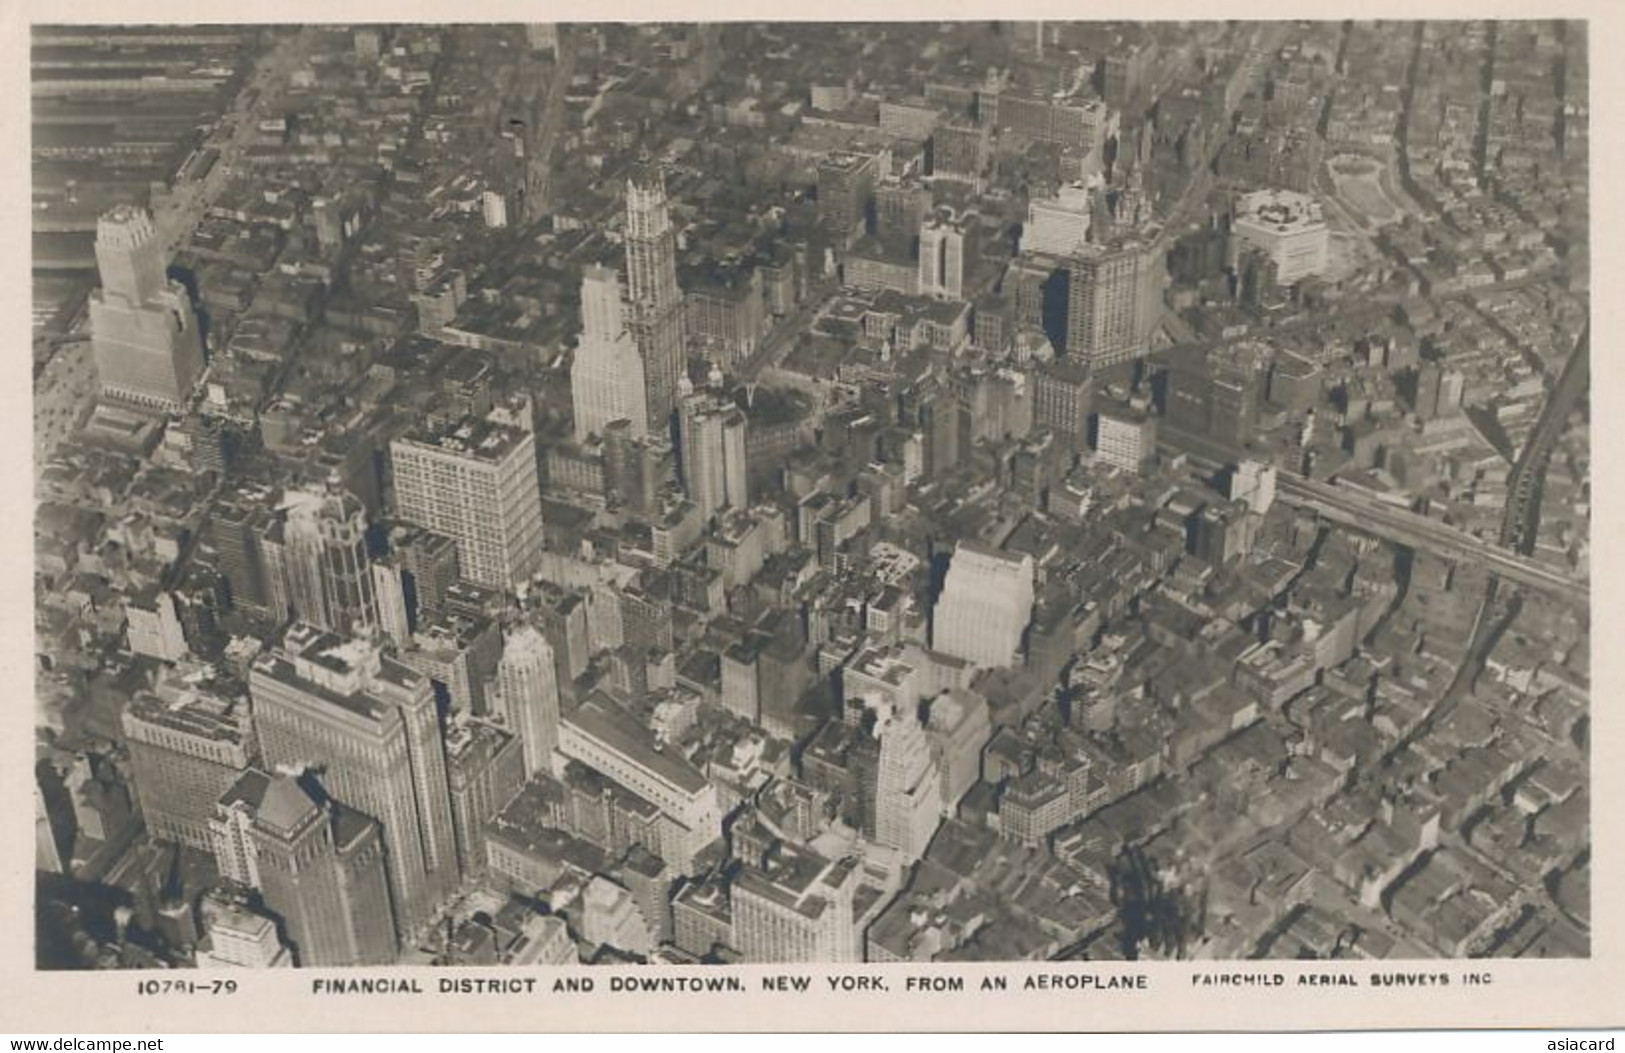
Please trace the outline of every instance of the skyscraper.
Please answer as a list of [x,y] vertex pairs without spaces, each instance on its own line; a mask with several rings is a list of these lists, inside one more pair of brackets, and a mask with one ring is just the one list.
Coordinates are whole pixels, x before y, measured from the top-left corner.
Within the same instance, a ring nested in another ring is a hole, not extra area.
[[1437,362],[1430,361],[1423,364],[1418,371],[1416,383],[1415,412],[1421,420],[1426,421],[1451,415],[1459,410],[1464,386],[1464,377],[1459,370],[1442,368]]
[[1024,634],[1031,618],[1034,601],[1034,567],[1031,555],[1006,553],[972,541],[962,541],[956,546],[941,593],[934,608],[933,649],[988,667],[1010,667],[1019,659]]
[[938,770],[943,814],[952,817],[960,800],[974,787],[980,776],[982,750],[991,735],[990,711],[985,696],[960,688],[952,688],[930,701],[925,729],[925,736]]
[[576,442],[585,443],[590,436],[604,437],[608,424],[625,419],[631,437],[641,437],[648,432],[644,363],[623,315],[619,276],[609,268],[588,267],[581,285],[583,330],[571,369],[571,388]]
[[930,193],[919,181],[911,179],[904,181],[887,181],[875,188],[876,235],[887,250],[905,258],[913,254],[921,226],[930,211]]
[[127,642],[131,653],[156,658],[165,662],[177,662],[189,652],[174,596],[152,584],[130,597],[125,606]]
[[214,549],[216,567],[226,583],[232,610],[267,613],[271,591],[266,579],[263,558],[259,548],[259,538],[270,522],[271,512],[249,495],[238,492],[229,492],[211,508],[203,535],[204,544]]
[[448,775],[453,825],[461,867],[466,876],[485,872],[488,859],[485,836],[486,825],[520,790],[526,780],[520,742],[515,735],[484,720],[463,716],[448,725],[446,736]]
[[502,658],[497,669],[499,697],[498,710],[508,728],[520,739],[524,761],[524,775],[527,780],[540,772],[553,770],[552,756],[558,745],[560,712],[558,680],[553,650],[540,630],[527,622],[505,633]]
[[1199,434],[1239,448],[1251,441],[1260,415],[1264,383],[1275,350],[1263,341],[1249,340],[1201,351],[1183,353],[1174,357],[1169,367],[1164,426],[1189,434]]
[[181,412],[205,366],[202,339],[192,305],[184,286],[166,278],[163,251],[150,216],[145,210],[122,204],[98,219],[95,252],[102,288],[92,293],[89,303],[93,351],[103,397],[171,413]]
[[946,180],[969,183],[975,193],[980,193],[982,188],[982,172],[986,168],[989,151],[989,135],[986,127],[962,121],[953,121],[935,128],[931,140],[931,167],[933,181]]
[[473,582],[493,588],[514,588],[532,576],[541,561],[543,537],[540,484],[534,433],[488,420],[467,418],[438,427],[428,424],[391,444],[397,512],[403,520],[456,540],[461,574]]
[[1070,263],[1066,353],[1097,369],[1146,355],[1151,349],[1151,338],[1160,321],[1165,268],[1155,242],[1130,241],[1110,246],[1092,243],[1084,245]]
[[817,172],[817,213],[819,224],[825,231],[831,244],[843,250],[849,247],[866,233],[875,185],[881,168],[875,155],[841,151],[829,154],[820,162]]
[[747,454],[747,420],[743,412],[735,407],[731,407],[723,413],[723,459],[726,502],[729,507],[744,509],[750,505]]
[[643,512],[648,507],[653,495],[652,490],[644,485],[647,439],[634,436],[631,420],[622,419],[608,423],[602,434],[604,486],[606,496],[635,512]]
[[336,803],[322,804],[292,776],[271,776],[254,812],[251,830],[264,901],[281,919],[298,966],[392,965],[397,953],[379,824],[374,819]]
[[685,396],[679,408],[679,433],[682,476],[686,492],[699,510],[702,518],[706,520],[725,507],[744,508],[749,505],[745,416],[737,407],[715,395],[701,393]]
[[963,227],[949,216],[938,214],[922,224],[919,234],[918,287],[919,295],[945,299],[960,299],[963,294],[965,263],[965,233]]
[[366,535],[367,519],[363,505],[335,475],[328,478],[324,491],[288,491],[284,505],[287,522],[283,532],[283,567],[292,616],[332,632],[357,635],[380,627],[380,618]]
[[391,532],[390,548],[399,556],[408,593],[408,610],[414,627],[440,610],[447,592],[461,577],[458,548],[455,539],[431,531],[402,527]]
[[898,851],[905,862],[910,863],[923,856],[943,814],[941,775],[932,754],[930,742],[916,713],[916,705],[911,704],[879,706],[873,731],[880,744],[875,800],[875,839],[881,844]]
[[686,335],[683,297],[677,283],[675,237],[670,218],[663,173],[656,165],[640,165],[628,180],[625,241],[628,296],[631,310],[628,327],[643,364],[647,420],[654,429],[661,432],[676,406],[678,384],[686,366]]
[[392,555],[388,560],[373,562],[372,567],[373,590],[376,594],[380,633],[399,647],[407,646],[413,630],[407,602],[406,579],[401,561]]
[[1073,450],[1081,450],[1087,442],[1089,417],[1092,400],[1092,386],[1090,372],[1086,365],[1062,359],[1039,365],[1031,371],[1033,394],[1033,421],[1035,427],[1053,431],[1067,447]]
[[206,851],[211,849],[209,826],[217,802],[256,758],[256,746],[246,700],[217,690],[194,669],[177,670],[159,681],[153,693],[138,693],[124,710],[121,719],[129,753],[133,784],[142,805],[142,813],[152,835]]
[[1124,407],[1095,414],[1094,440],[1095,454],[1097,460],[1137,474],[1155,454],[1157,425],[1156,418],[1134,409]]
[[230,788],[219,797],[209,823],[210,845],[223,884],[240,886],[245,889],[257,889],[261,886],[252,831],[255,815],[270,781],[270,775],[251,767],[243,773]]
[[282,644],[258,658],[250,671],[250,690],[265,763],[273,766],[309,769],[317,772],[324,788],[338,801],[377,819],[382,825],[396,929],[403,937],[428,922],[459,881],[441,726],[430,681],[362,640],[344,640],[301,623],[290,628]]

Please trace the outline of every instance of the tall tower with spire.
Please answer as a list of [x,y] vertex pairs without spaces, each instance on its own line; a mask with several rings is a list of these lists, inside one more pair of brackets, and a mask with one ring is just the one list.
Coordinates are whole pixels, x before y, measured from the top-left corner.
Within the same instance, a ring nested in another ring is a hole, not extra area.
[[630,308],[629,328],[643,362],[649,422],[654,431],[669,420],[676,405],[678,383],[686,364],[685,304],[677,282],[675,232],[671,223],[663,173],[657,165],[640,162],[628,180],[625,240],[628,303]]

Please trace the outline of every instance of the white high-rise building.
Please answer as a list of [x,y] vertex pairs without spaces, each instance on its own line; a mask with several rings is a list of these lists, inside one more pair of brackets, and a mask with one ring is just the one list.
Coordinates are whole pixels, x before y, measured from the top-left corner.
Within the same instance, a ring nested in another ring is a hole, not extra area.
[[168,287],[163,250],[150,214],[142,208],[127,205],[115,207],[98,219],[94,250],[103,293],[137,304],[149,303]]
[[627,322],[643,363],[648,418],[663,428],[675,408],[686,361],[686,314],[684,298],[676,280],[676,229],[672,224],[663,173],[657,165],[638,165],[627,181],[625,237],[627,294],[630,310]]
[[278,934],[276,921],[239,903],[206,899],[203,906],[208,946],[197,953],[197,964],[200,969],[239,967],[244,968],[291,967],[292,961]]
[[965,234],[963,225],[945,215],[937,215],[925,221],[919,230],[918,291],[920,295],[942,299],[961,299],[963,294],[965,263]]
[[487,188],[481,195],[482,218],[488,228],[504,228],[508,226],[508,212],[506,196],[498,191]]
[[528,580],[540,565],[543,549],[541,494],[534,433],[489,420],[468,418],[442,426],[426,426],[390,444],[398,515],[402,520],[456,540],[460,571],[467,579],[492,588],[511,589]]
[[680,464],[685,490],[705,520],[727,507],[744,508],[749,506],[748,477],[746,454],[746,419],[739,409],[719,396],[701,393],[685,396],[679,408]]
[[1114,240],[1111,244],[1089,242],[1076,251],[1069,262],[1066,357],[1096,370],[1148,355],[1162,316],[1167,269],[1157,238]]
[[1054,198],[1030,200],[1027,220],[1021,232],[1020,251],[1029,254],[1035,253],[1069,257],[1076,253],[1087,240],[1091,225],[1093,205],[1093,193],[1090,187],[1082,183],[1074,183],[1061,187]]
[[1098,413],[1095,417],[1094,440],[1095,456],[1098,460],[1130,472],[1139,473],[1155,452],[1157,427],[1156,418],[1131,410]]
[[1274,502],[1276,491],[1277,471],[1274,465],[1251,459],[1239,462],[1232,471],[1229,481],[1229,499],[1247,502],[1252,512],[1262,515],[1267,514]]
[[1024,633],[1030,621],[1035,598],[1034,565],[1031,555],[1006,553],[971,541],[960,541],[955,549],[941,594],[934,609],[933,648],[984,667],[1010,667],[1020,660]]
[[898,852],[910,864],[923,856],[942,818],[941,775],[932,754],[930,742],[917,716],[915,705],[878,707],[874,732],[880,743],[875,808],[875,841]]
[[95,252],[102,285],[89,298],[92,345],[102,397],[170,413],[181,411],[205,368],[201,334],[189,295],[183,285],[167,278],[162,245],[150,215],[143,209],[121,204],[98,219]]
[[176,662],[188,653],[188,647],[173,596],[169,593],[153,589],[150,604],[137,597],[125,605],[128,644],[132,653],[154,657],[167,662]]
[[410,620],[407,608],[405,588],[401,566],[396,562],[373,562],[372,567],[373,587],[376,598],[379,617],[379,627],[384,637],[401,647],[407,646],[411,636]]
[[1233,258],[1248,246],[1262,251],[1276,264],[1276,282],[1285,288],[1307,277],[1324,273],[1328,265],[1330,231],[1319,204],[1311,195],[1284,190],[1262,190],[1244,195],[1239,199],[1231,232]]
[[553,755],[559,742],[560,700],[554,652],[543,634],[534,625],[524,624],[505,634],[503,654],[497,670],[499,700],[498,710],[507,726],[521,741],[526,779],[553,768]]
[[576,442],[586,442],[590,436],[602,437],[606,425],[617,420],[629,420],[633,437],[642,438],[648,431],[644,365],[636,343],[625,321],[619,275],[607,268],[595,266],[587,269],[581,285],[583,330],[571,369],[571,388]]

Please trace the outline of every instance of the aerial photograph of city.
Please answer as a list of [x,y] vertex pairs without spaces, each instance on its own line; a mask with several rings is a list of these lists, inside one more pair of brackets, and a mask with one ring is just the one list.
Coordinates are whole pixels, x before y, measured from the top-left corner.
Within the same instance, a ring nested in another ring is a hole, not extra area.
[[70,969],[1590,958],[1591,923],[1588,53],[1585,21],[1400,21],[32,25],[31,32],[35,968]]

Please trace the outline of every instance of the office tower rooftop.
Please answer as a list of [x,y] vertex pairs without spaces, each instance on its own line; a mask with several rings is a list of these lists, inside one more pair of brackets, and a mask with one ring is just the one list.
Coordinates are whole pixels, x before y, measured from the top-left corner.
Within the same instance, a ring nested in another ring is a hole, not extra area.
[[783,842],[770,851],[759,866],[743,866],[732,887],[733,937],[746,961],[777,962],[849,962],[858,960],[853,920],[853,901],[858,880],[856,859],[830,861],[814,851]]

